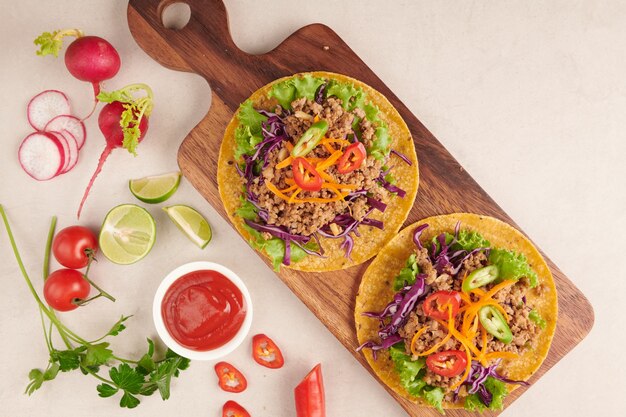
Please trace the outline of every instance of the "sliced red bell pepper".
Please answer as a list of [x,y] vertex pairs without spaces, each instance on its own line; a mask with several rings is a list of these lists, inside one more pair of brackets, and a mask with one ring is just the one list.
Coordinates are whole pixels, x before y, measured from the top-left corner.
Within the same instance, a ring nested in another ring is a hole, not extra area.
[[272,369],[281,368],[284,364],[284,359],[281,351],[272,339],[263,334],[258,334],[253,337],[253,357],[256,362],[261,365]]
[[219,387],[225,391],[235,393],[239,393],[243,391],[247,388],[247,381],[243,374],[240,371],[230,364],[226,362],[220,362],[215,365],[215,371],[218,377]]
[[241,405],[234,401],[230,400],[225,403],[222,410],[222,417],[250,417],[250,415]]
[[323,180],[311,163],[302,157],[297,157],[292,162],[292,170],[295,182],[301,189],[308,191],[318,191],[322,188]]
[[360,142],[355,142],[347,147],[339,160],[337,164],[337,168],[338,172],[343,174],[351,172],[355,170],[360,167],[362,163],[365,159],[367,154],[364,145]]
[[296,411],[297,417],[325,417],[325,396],[321,368],[321,364],[317,364],[294,390],[295,395]]

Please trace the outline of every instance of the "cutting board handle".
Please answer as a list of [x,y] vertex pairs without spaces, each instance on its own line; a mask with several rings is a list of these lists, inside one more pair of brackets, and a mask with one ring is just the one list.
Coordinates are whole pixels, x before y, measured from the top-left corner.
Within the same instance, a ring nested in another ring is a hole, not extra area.
[[[259,86],[253,84],[255,78],[250,75],[259,67],[263,67],[263,61],[268,57],[247,54],[236,46],[230,34],[227,11],[222,0],[130,0],[127,13],[129,26],[131,33],[140,46],[156,61],[171,69],[196,73],[204,77],[209,83],[214,91],[227,90],[234,101],[242,101]],[[162,19],[165,9],[173,3],[187,3],[191,11],[190,21],[181,29],[169,29],[164,26]],[[223,72],[226,67],[229,72]]]

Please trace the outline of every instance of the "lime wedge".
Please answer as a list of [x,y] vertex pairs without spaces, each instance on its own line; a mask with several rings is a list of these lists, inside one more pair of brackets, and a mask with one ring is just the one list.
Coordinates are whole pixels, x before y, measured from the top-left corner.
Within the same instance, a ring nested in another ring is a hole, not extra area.
[[154,244],[156,237],[156,225],[154,219],[145,209],[133,204],[124,204],[115,207],[109,211],[104,220],[99,237],[99,243],[100,249],[105,256],[111,261],[118,264],[131,264],[138,261],[147,255]]
[[129,181],[129,187],[132,194],[141,201],[147,203],[154,204],[163,202],[170,198],[176,191],[180,183],[181,173],[179,172],[174,172],[157,176],[150,176]]
[[183,231],[199,248],[204,249],[210,241],[212,236],[211,227],[205,218],[193,208],[183,205],[173,205],[175,206],[164,207],[163,209],[182,232]]

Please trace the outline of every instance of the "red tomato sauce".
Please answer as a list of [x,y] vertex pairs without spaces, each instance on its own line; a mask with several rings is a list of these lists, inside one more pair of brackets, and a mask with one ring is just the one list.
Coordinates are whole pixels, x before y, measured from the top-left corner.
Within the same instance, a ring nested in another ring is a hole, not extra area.
[[200,270],[185,274],[179,278],[169,287],[162,301],[161,312],[165,326],[172,337],[179,343],[187,348],[198,351],[205,351],[217,348],[225,344],[234,337],[242,325],[245,317],[247,308],[241,292],[237,286],[221,273],[211,270]]

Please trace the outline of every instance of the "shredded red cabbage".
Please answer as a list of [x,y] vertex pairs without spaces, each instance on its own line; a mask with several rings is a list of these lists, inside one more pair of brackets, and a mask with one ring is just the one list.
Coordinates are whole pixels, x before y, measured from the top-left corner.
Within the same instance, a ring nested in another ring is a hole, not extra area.
[[472,361],[471,368],[467,378],[454,392],[454,401],[457,400],[461,386],[466,385],[468,386],[467,390],[468,394],[478,394],[482,402],[488,407],[490,406],[492,399],[492,395],[486,387],[485,383],[488,377],[492,377],[506,383],[528,386],[530,384],[525,381],[512,380],[502,376],[496,372],[501,362],[499,358],[492,366],[484,367],[479,361]]
[[412,161],[405,155],[393,149],[389,152],[394,154],[400,158],[406,163],[410,166],[412,166]]
[[325,91],[327,87],[327,83],[326,82],[321,85],[320,86],[317,91],[315,97],[315,101],[316,103],[321,105],[323,102],[325,95]]
[[404,198],[406,196],[406,192],[400,188],[388,182],[385,178],[385,172],[381,172],[381,173],[377,180],[379,184],[390,192],[393,193],[397,194],[400,198]]

